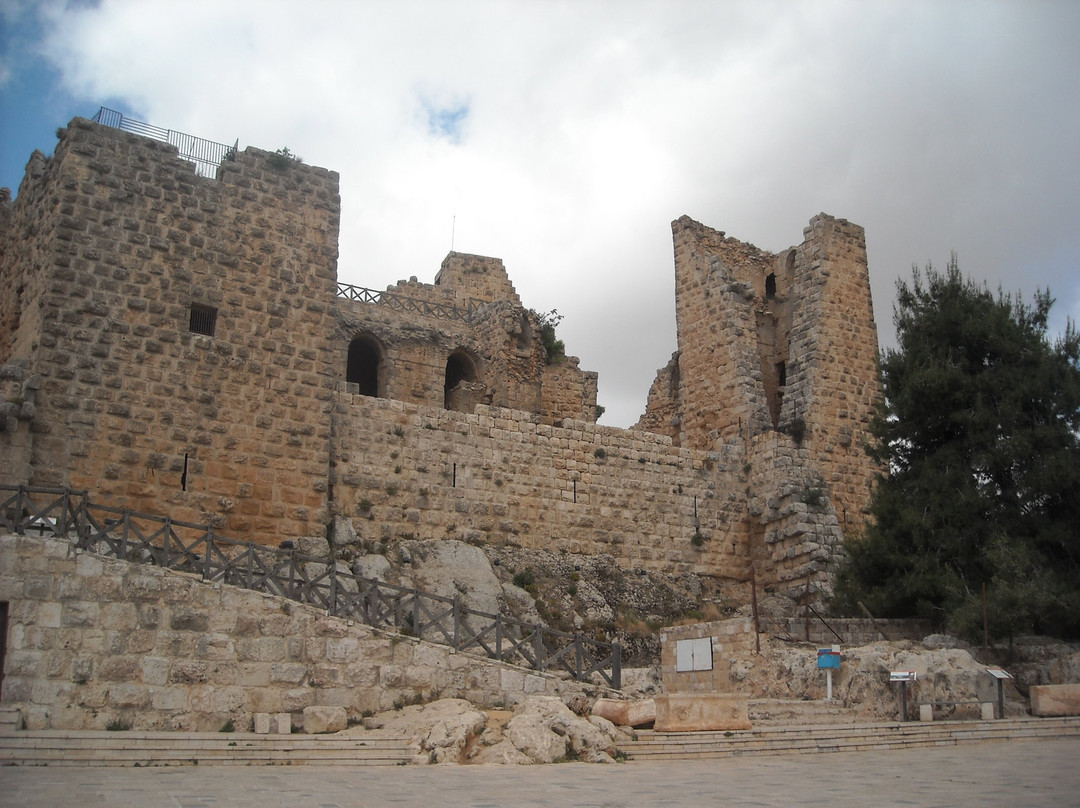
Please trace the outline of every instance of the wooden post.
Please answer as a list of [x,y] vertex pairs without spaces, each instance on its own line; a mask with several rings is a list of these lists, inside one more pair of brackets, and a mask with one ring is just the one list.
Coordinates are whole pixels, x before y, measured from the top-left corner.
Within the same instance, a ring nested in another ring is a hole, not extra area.
[[808,643],[810,640],[810,579],[808,574],[806,582],[804,616],[805,620],[805,639]]
[[982,603],[983,611],[984,633],[984,652],[988,652],[988,610],[987,589],[985,581],[982,585]]
[[751,564],[750,569],[751,603],[755,634],[755,653],[760,655],[760,630],[758,608],[756,593],[756,578],[753,564]]

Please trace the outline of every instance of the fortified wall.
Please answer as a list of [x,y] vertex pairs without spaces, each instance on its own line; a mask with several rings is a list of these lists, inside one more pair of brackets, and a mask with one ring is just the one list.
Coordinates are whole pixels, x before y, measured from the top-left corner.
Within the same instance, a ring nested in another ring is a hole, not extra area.
[[630,431],[595,424],[597,379],[572,357],[550,356],[542,341],[542,319],[523,305],[499,259],[450,253],[431,284],[412,279],[380,292],[337,284],[338,175],[250,147],[222,162],[215,178],[200,177],[172,146],[75,118],[63,131],[52,158],[34,153],[15,201],[0,204],[0,314],[0,380],[5,399],[0,439],[0,482],[88,489],[92,498],[212,525],[233,537],[272,545],[302,535],[322,535],[333,517],[350,518],[361,537],[392,547],[397,540],[452,538],[612,556],[623,566],[673,574],[693,572],[724,584],[746,580],[752,569],[763,584],[798,593],[828,587],[828,569],[848,530],[862,522],[873,471],[860,446],[877,396],[876,343],[862,228],[825,215],[813,218],[801,244],[774,256],[683,217],[674,223],[678,351],[651,388],[644,418]]

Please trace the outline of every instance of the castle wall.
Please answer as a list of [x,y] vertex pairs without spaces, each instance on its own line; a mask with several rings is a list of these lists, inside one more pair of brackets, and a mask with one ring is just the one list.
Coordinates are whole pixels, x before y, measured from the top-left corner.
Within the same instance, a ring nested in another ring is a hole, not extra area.
[[253,713],[292,713],[297,726],[305,706],[342,706],[355,719],[366,711],[381,711],[415,698],[465,698],[480,706],[513,705],[531,693],[555,695],[582,690],[578,683],[527,671],[438,645],[388,635],[285,599],[198,580],[188,575],[78,552],[65,540],[0,535],[0,599],[10,603],[3,703],[19,707],[26,729],[104,729],[112,721],[125,721],[135,730],[217,731],[230,718],[239,731],[252,731]]
[[[334,511],[353,518],[358,534],[366,540],[388,543],[401,538],[452,538],[585,553],[610,553],[625,567],[741,578],[746,575],[745,562],[722,537],[743,514],[727,461],[720,455],[675,448],[666,437],[567,420],[560,426],[547,425],[535,414],[483,406],[467,414],[338,392],[335,406]],[[699,531],[703,537],[697,547],[692,540]]]
[[[76,118],[60,139],[54,156],[29,174],[14,205],[13,241],[5,250],[3,283],[26,274],[42,283],[35,329],[23,324],[5,337],[11,353],[27,357],[42,381],[35,408],[31,484],[85,488],[110,501],[153,512],[168,508],[176,518],[210,521],[239,535],[262,541],[323,530],[329,430],[328,304],[334,294],[339,204],[336,174],[289,161],[278,167],[267,153],[252,148],[221,165],[217,181],[196,177],[192,164],[177,158],[173,147]],[[213,337],[191,332],[192,305],[217,311]],[[24,226],[38,218],[32,233]]]
[[782,421],[789,424],[799,417],[805,422],[805,443],[811,451],[810,462],[820,469],[843,528],[857,530],[866,518],[873,478],[881,470],[864,451],[869,438],[869,422],[882,396],[879,379],[877,331],[873,312],[863,227],[819,213],[806,228],[804,244],[796,252],[794,286],[801,301],[794,310],[788,376]]

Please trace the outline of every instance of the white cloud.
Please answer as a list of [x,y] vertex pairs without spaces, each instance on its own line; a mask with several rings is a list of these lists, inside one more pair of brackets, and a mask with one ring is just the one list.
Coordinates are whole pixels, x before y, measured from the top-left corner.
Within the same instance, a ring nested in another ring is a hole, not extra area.
[[1080,5],[1064,2],[739,3],[735,2],[351,2],[327,0],[218,3],[108,0],[95,7],[51,5],[49,51],[71,91],[88,99],[118,99],[149,121],[213,139],[272,149],[287,146],[306,160],[341,172],[343,205],[340,276],[350,282],[378,287],[411,275],[430,281],[453,240],[455,249],[502,257],[526,305],[565,314],[560,332],[585,368],[598,370],[606,423],[628,425],[641,413],[652,376],[675,349],[670,221],[683,213],[772,251],[798,242],[807,219],[822,210],[866,226],[879,327],[889,340],[893,282],[914,263],[944,263],[955,248],[965,271],[1012,289],[1051,285],[1064,312],[1075,312],[1080,157],[1077,153]]

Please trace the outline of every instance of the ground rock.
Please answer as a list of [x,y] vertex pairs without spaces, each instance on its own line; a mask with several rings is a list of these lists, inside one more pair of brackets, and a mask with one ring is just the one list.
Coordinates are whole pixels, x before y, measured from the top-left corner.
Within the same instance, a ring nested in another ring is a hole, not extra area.
[[460,596],[462,605],[472,610],[498,614],[501,609],[502,586],[495,574],[483,550],[456,540],[445,539],[429,541],[415,540],[401,543],[412,561],[411,584],[419,589],[447,597]]
[[488,717],[468,701],[461,699],[442,699],[425,705],[411,705],[399,710],[380,714],[376,723],[381,724],[377,729],[367,730],[351,729],[347,731],[350,735],[399,736],[409,737],[414,753],[414,761],[418,763],[437,763],[458,762],[462,760],[471,741],[483,731]]
[[361,577],[386,582],[390,581],[391,566],[388,560],[382,555],[370,554],[357,557],[353,562],[352,569],[355,574]]
[[521,703],[506,728],[506,737],[517,749],[536,762],[549,763],[569,758],[592,761],[611,760],[615,750],[615,734],[612,727],[611,734],[575,714],[557,697],[543,696],[530,696]]

